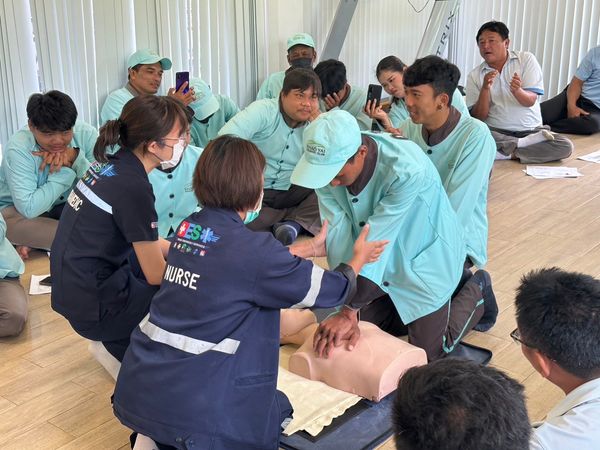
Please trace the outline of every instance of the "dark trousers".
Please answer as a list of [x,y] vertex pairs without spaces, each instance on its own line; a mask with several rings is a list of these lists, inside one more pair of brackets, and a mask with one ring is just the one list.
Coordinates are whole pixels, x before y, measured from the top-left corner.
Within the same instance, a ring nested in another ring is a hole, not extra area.
[[285,191],[270,189],[265,189],[262,206],[259,216],[252,222],[247,227],[254,231],[271,231],[272,226],[276,223],[289,220],[297,222],[306,230],[315,236],[320,230],[321,225],[317,197],[314,190],[294,185],[291,185],[289,189]]
[[[453,350],[460,341],[480,320],[484,311],[482,294],[477,282],[469,282],[472,275],[470,271],[465,269],[462,278],[450,300],[439,309],[408,324],[403,323],[390,297],[372,283],[370,294],[374,296],[378,295],[374,300],[360,310],[360,320],[371,322],[378,326],[384,331],[396,336],[407,335],[410,343],[425,350],[429,361],[440,359]],[[378,293],[375,288],[379,289]]]
[[600,110],[593,102],[582,96],[578,99],[576,103],[578,107],[590,113],[590,115],[571,118],[567,116],[567,87],[560,94],[540,104],[543,123],[549,125],[554,132],[567,133],[581,135],[590,135],[600,131]]

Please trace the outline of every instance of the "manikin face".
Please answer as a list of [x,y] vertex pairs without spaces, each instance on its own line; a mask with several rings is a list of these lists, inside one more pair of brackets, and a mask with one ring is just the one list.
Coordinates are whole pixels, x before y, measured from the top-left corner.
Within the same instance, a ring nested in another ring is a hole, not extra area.
[[361,146],[351,162],[347,162],[336,176],[330,183],[331,187],[344,186],[349,186],[353,184],[362,172],[367,151],[366,146],[362,145]]
[[130,76],[129,81],[133,88],[142,94],[148,94],[152,95],[157,93],[162,80],[163,70],[160,62],[153,64],[144,64],[140,66],[138,70],[129,69],[129,74]]
[[391,70],[382,70],[379,75],[378,80],[382,86],[386,93],[400,99],[405,97],[405,94],[403,82],[403,76],[402,72],[395,71]]
[[29,123],[29,128],[32,133],[37,144],[42,150],[50,152],[58,152],[66,150],[73,138],[73,130],[71,129],[64,131],[57,131],[41,130]]
[[506,60],[509,43],[509,39],[503,40],[499,33],[490,31],[485,31],[480,34],[478,41],[478,46],[480,54],[487,64],[491,66],[503,65]]
[[309,120],[312,114],[318,107],[318,98],[312,87],[305,90],[293,89],[286,94],[281,93],[281,97],[282,107],[286,115],[296,122],[304,122]]
[[434,88],[427,84],[410,87],[405,87],[405,100],[407,109],[411,119],[414,123],[427,125],[428,123],[435,122],[435,118],[444,109],[443,107],[448,104],[449,100],[447,94],[443,94],[435,95]]

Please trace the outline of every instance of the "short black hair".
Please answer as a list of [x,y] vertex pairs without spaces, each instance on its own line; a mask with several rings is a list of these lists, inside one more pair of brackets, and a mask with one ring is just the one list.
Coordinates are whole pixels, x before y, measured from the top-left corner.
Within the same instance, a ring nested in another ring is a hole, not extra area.
[[318,76],[315,73],[313,69],[299,68],[293,68],[287,71],[283,83],[281,93],[286,96],[291,91],[298,88],[300,91],[304,91],[312,87],[315,94],[320,97],[321,95],[321,83]]
[[392,418],[397,449],[408,450],[528,450],[531,430],[524,398],[522,385],[497,369],[480,365],[470,361],[450,357],[441,359],[422,366],[409,369],[400,379],[392,410]]
[[342,62],[334,59],[328,59],[319,63],[314,69],[315,72],[319,78],[322,86],[322,97],[338,92],[347,84],[346,67]]
[[568,272],[555,267],[531,271],[522,278],[516,297],[516,318],[519,331],[526,345],[536,349],[554,361],[562,368],[573,375],[586,380],[600,376],[600,281],[589,275],[575,272]]
[[457,66],[437,56],[430,55],[417,60],[405,70],[403,77],[403,82],[406,87],[413,87],[426,84],[431,85],[436,96],[445,93],[449,96],[449,106],[451,103],[452,97],[460,79],[460,71]]
[[68,131],[74,127],[78,114],[76,107],[72,99],[68,95],[56,90],[52,90],[43,94],[37,93],[30,96],[26,108],[28,119],[33,126],[41,131],[49,132]]
[[507,26],[503,22],[495,21],[490,21],[483,24],[479,29],[476,36],[476,42],[479,42],[479,38],[481,34],[485,31],[495,32],[499,34],[502,38],[503,41],[509,38],[509,30]]

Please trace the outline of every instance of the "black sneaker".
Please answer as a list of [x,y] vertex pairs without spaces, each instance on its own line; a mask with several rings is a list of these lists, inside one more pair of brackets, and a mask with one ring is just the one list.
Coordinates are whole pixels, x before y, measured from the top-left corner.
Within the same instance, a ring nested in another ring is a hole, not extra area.
[[291,225],[285,223],[278,226],[274,231],[274,237],[284,245],[287,246],[293,243],[296,239],[298,235],[298,231]]
[[496,322],[498,314],[498,306],[492,287],[491,277],[487,271],[483,270],[477,270],[469,282],[477,282],[481,290],[484,302],[484,313],[478,324],[473,328],[477,331],[484,332],[492,328]]

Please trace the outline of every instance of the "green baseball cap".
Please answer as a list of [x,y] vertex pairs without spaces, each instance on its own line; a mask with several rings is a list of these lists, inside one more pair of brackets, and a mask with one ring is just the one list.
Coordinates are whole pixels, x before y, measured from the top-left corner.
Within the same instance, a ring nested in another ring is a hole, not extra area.
[[304,45],[310,47],[314,49],[315,45],[313,38],[309,34],[303,33],[298,33],[288,38],[287,43],[287,50],[289,51],[293,46],[298,45]]
[[161,66],[163,70],[168,70],[172,67],[172,63],[170,59],[165,57],[159,56],[155,51],[148,49],[142,49],[138,50],[129,57],[127,61],[127,68],[129,69],[137,65],[142,64],[154,64],[160,62]]
[[194,117],[199,120],[203,120],[218,111],[220,107],[219,103],[207,83],[198,78],[190,78],[190,88],[194,89],[196,100],[189,105],[194,112]]
[[361,133],[355,117],[343,110],[336,109],[320,114],[318,118],[306,127],[303,134],[303,154],[291,176],[291,183],[308,188],[317,189],[325,186],[331,182],[347,162],[358,150],[362,143]]

